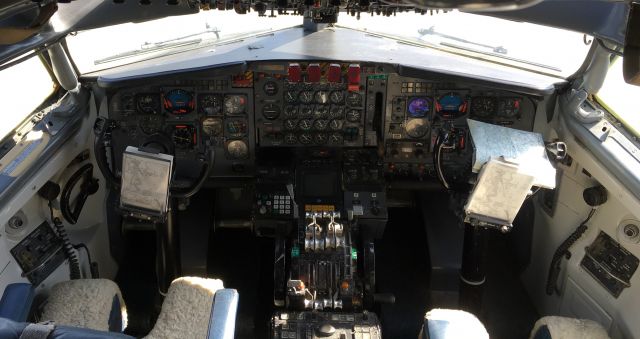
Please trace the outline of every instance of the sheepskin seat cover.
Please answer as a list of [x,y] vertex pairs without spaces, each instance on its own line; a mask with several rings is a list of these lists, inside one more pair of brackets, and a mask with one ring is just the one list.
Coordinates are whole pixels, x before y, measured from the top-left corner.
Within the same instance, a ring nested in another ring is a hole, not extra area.
[[61,282],[53,286],[44,309],[42,319],[54,321],[58,325],[63,325],[102,331],[109,331],[109,318],[113,304],[114,296],[118,296],[123,316],[123,326],[126,326],[126,316],[125,305],[120,291],[118,287],[113,281],[105,279],[79,279]]
[[151,339],[194,338],[207,338],[210,319],[214,296],[217,290],[224,288],[222,280],[193,277],[183,277],[175,279],[171,284],[166,297],[162,305],[161,312],[152,330],[146,338]]
[[472,339],[489,339],[489,336],[484,326],[476,316],[466,311],[449,309],[432,309],[426,314],[424,319],[428,321],[428,327],[429,334],[434,336],[430,337],[424,333],[425,329],[423,325],[418,338],[445,339],[455,339],[459,338]]
[[610,338],[604,328],[598,323],[591,320],[570,318],[555,316],[547,316],[538,320],[535,324],[531,334],[530,338],[534,338],[539,329],[543,326],[547,326],[552,339],[572,339],[576,338],[583,339],[608,339]]

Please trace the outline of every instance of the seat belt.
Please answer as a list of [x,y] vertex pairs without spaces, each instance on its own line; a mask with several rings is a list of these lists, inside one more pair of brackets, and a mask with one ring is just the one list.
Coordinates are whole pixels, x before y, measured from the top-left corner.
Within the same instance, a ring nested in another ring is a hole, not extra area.
[[26,326],[20,335],[19,339],[47,339],[50,334],[52,333],[55,328],[55,323],[51,321],[46,321],[39,323],[33,323]]

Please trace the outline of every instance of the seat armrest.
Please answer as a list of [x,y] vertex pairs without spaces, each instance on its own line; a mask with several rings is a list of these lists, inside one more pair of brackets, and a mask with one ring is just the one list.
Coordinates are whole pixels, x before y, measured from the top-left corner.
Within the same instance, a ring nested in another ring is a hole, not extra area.
[[32,285],[28,283],[14,283],[6,286],[3,294],[0,300],[0,317],[12,320],[18,322],[25,322],[27,318],[33,302],[35,293]]
[[237,308],[239,296],[238,292],[234,289],[221,289],[215,292],[214,301],[212,307],[208,333],[208,339],[233,339],[234,337]]

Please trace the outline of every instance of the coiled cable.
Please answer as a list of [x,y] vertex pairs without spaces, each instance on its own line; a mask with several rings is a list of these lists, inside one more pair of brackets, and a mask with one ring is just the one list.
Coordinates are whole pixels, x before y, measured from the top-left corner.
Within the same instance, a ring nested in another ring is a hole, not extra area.
[[442,149],[453,149],[456,147],[448,144],[449,134],[445,132],[443,136],[441,132],[436,138],[435,143],[435,149],[433,157],[434,157],[434,165],[437,177],[442,184],[447,190],[451,188],[444,174],[442,167]]
[[55,217],[53,212],[52,201],[49,201],[48,205],[50,210],[51,220],[54,225],[55,230],[58,236],[63,242],[62,248],[65,254],[69,261],[70,277],[72,280],[81,278],[81,275],[79,261],[73,246],[70,241],[63,224],[59,218]]
[[556,250],[552,258],[548,274],[546,286],[546,291],[547,295],[551,295],[556,291],[558,278],[561,270],[560,265],[562,258],[565,257],[568,259],[572,256],[569,250],[574,243],[585,233],[588,228],[587,224],[595,213],[597,207],[592,207],[592,208],[587,217],[561,244]]

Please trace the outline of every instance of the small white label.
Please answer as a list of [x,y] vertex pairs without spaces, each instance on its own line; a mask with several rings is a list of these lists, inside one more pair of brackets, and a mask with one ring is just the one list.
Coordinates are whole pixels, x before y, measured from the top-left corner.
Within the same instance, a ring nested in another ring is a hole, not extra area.
[[376,198],[377,197],[377,193],[373,192],[375,193],[371,193],[371,197],[373,198]]
[[359,193],[355,192],[354,192],[353,196],[354,198],[358,198],[359,197]]

